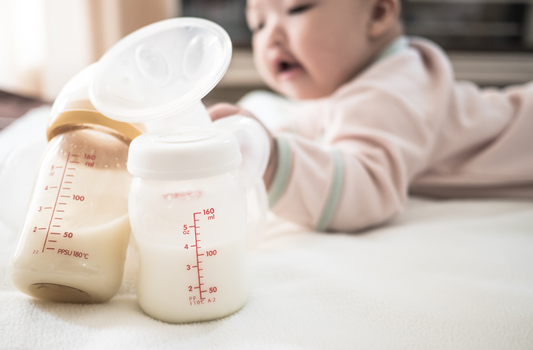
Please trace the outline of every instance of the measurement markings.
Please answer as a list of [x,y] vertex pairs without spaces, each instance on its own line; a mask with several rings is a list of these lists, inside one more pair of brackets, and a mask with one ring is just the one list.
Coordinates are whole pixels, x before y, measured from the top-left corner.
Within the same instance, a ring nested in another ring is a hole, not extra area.
[[56,233],[52,232],[52,233],[49,234],[59,235],[62,233]]
[[76,170],[76,168],[67,168],[67,170]]
[[63,187],[62,189],[66,190],[70,190],[72,188],[67,188]]
[[56,166],[55,169],[59,169],[64,167],[63,166]]
[[55,240],[48,240],[48,242],[58,242]]
[[68,203],[57,203],[61,205],[66,205]]
[[74,175],[65,175],[68,177],[74,177]]
[[78,161],[72,161],[70,163],[80,164],[79,163]]
[[197,239],[199,234],[198,229],[199,228],[196,223],[200,220],[196,218],[196,215],[200,215],[202,213],[200,212],[193,213],[194,226],[193,224],[195,235],[195,247],[196,253],[197,267],[198,285],[200,300],[204,300],[206,298],[203,298],[202,293],[203,292],[201,288],[203,284],[201,281],[202,276],[200,274],[201,269],[200,268],[199,254],[198,249],[200,248],[197,243],[201,241]]
[[57,212],[64,212],[64,210],[57,210]]
[[52,209],[52,207],[46,207],[43,209]]
[[[60,194],[60,190],[58,190],[58,192],[53,209],[53,212],[49,223],[47,232],[43,246],[42,252],[44,252],[46,245],[52,222],[57,204]],[[64,169],[60,183],[59,187],[61,187],[65,176],[66,170],[67,169]],[[65,168],[68,163],[70,158],[70,153],[69,151],[65,165]],[[55,225],[51,227],[59,227],[61,226]],[[49,249],[51,248],[46,248],[50,250],[55,249],[55,248]]]
[[55,248],[45,248],[48,250],[55,250]]
[[70,196],[66,196],[62,195],[61,197],[66,198],[70,198]]
[[59,220],[63,220],[63,218],[53,218]]
[[62,227],[59,225],[52,225],[52,227]]

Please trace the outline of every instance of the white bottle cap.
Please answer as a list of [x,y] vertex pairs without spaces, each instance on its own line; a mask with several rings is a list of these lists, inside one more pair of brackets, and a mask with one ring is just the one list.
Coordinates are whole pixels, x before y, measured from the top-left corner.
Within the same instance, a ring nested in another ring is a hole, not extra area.
[[241,164],[242,159],[238,144],[234,135],[227,131],[215,128],[184,127],[167,133],[161,131],[144,134],[138,137],[130,144],[127,168],[132,175],[144,178],[158,180],[189,180],[219,175],[235,169]]
[[109,118],[119,121],[133,123],[146,122],[168,117],[179,117],[180,112],[199,102],[206,94],[212,90],[226,72],[231,59],[231,40],[223,28],[209,20],[182,17],[157,22],[137,30],[119,41],[101,57],[89,88],[90,101],[98,111]]

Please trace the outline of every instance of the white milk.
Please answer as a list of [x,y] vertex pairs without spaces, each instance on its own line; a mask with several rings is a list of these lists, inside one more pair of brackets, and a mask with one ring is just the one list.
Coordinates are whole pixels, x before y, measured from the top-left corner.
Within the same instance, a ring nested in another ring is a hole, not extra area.
[[[91,130],[80,130],[55,138],[51,143],[42,161],[39,176],[36,182],[26,218],[12,262],[11,275],[13,284],[23,292],[38,298],[70,302],[102,302],[111,298],[119,289],[122,279],[126,251],[131,230],[127,213],[127,198],[131,176],[125,169],[127,145],[111,136]],[[101,147],[100,143],[108,145],[110,152]]]
[[[127,247],[131,230],[128,216],[126,215],[104,225],[84,230],[77,231],[76,241],[64,241],[56,251],[32,255],[33,248],[42,247],[42,239],[38,237],[29,237],[23,250],[17,252],[11,267],[11,282],[21,291],[38,298],[46,298],[58,301],[89,302],[105,302],[114,296],[121,286]],[[41,295],[44,291],[38,291],[33,285],[42,283],[65,286],[77,289],[87,294],[71,300],[63,300],[59,297],[55,298],[47,294]]]
[[[230,314],[243,307],[248,295],[247,274],[245,268],[245,245],[246,205],[244,187],[237,170],[217,176],[187,181],[156,181],[135,177],[132,182],[129,199],[129,210],[132,232],[136,239],[140,262],[137,292],[138,300],[143,310],[152,317],[168,322],[181,323],[216,319]],[[204,291],[200,297],[199,286],[201,282]],[[201,271],[197,268],[197,252]]]
[[[137,287],[137,295],[139,303],[144,311],[152,317],[171,323],[180,323],[209,320],[226,316],[240,309],[245,303],[249,294],[245,264],[245,245],[243,240],[202,248],[201,255],[201,280],[203,293],[201,300],[198,285],[198,272],[196,268],[196,255],[193,249],[186,250],[182,247],[160,245],[156,245],[146,241],[136,241],[139,253],[140,265]],[[207,251],[216,252],[216,255],[206,256]]]

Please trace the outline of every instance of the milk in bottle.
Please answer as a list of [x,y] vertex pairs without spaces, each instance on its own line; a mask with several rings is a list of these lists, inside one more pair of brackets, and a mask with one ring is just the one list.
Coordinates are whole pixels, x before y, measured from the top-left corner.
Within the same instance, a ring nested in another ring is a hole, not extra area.
[[127,199],[131,177],[126,168],[128,146],[132,139],[141,133],[139,129],[132,125],[111,120],[96,111],[88,99],[87,84],[94,66],[90,66],[68,83],[54,104],[47,131],[49,144],[42,159],[24,224],[10,264],[9,274],[13,285],[21,291],[36,298],[64,302],[103,302],[113,297],[119,289],[122,281],[124,265],[130,232],[130,226],[127,211]]
[[137,138],[131,145],[128,169],[135,177],[132,182],[129,199],[129,211],[133,234],[136,239],[140,262],[137,284],[137,295],[140,306],[148,314],[163,321],[178,323],[208,320],[226,316],[238,310],[245,304],[249,293],[245,257],[246,195],[244,184],[237,168],[240,164],[241,158],[237,143],[232,134],[223,130],[186,128],[173,133],[160,134],[150,133]]
[[[132,33],[118,42],[101,58],[89,90],[91,102],[102,114],[114,120],[129,123],[144,123],[148,132],[135,139],[130,146],[127,167],[133,177],[128,206],[132,230],[139,251],[138,302],[147,314],[164,321],[177,323],[207,320],[231,314],[244,305],[249,293],[245,269],[245,232],[247,228],[247,212],[246,191],[265,192],[261,177],[268,161],[269,140],[261,126],[248,118],[234,116],[221,123],[212,122],[201,100],[222,78],[231,60],[231,41],[224,29],[212,22],[196,18],[175,18],[151,24]],[[250,196],[258,205],[249,226],[253,234],[261,232],[264,226],[266,211],[266,193],[255,193],[260,195]],[[243,162],[238,142],[247,150]]]

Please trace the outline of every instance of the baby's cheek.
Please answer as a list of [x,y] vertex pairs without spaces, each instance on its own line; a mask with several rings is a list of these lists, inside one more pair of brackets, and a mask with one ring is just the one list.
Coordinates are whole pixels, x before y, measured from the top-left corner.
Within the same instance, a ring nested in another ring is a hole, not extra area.
[[268,68],[267,60],[266,59],[264,55],[261,55],[261,52],[256,51],[254,47],[254,63],[260,75],[263,79],[269,85],[273,84],[274,82],[273,76]]

